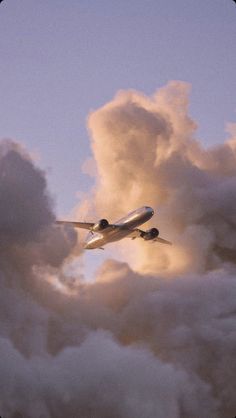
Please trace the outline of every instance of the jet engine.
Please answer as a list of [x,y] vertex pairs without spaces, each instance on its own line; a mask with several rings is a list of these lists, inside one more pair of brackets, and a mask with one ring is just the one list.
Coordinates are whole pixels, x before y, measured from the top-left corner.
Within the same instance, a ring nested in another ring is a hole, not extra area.
[[152,240],[156,238],[157,236],[158,238],[159,232],[157,228],[151,228],[151,229],[144,232],[144,234],[142,234],[142,238],[145,240]]
[[100,221],[93,226],[93,231],[99,231],[103,230],[109,226],[109,222],[105,219],[101,219]]

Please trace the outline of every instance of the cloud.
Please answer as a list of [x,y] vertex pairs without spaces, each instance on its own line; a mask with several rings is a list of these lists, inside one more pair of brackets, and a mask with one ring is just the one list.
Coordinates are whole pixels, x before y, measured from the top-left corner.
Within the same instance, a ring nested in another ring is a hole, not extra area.
[[35,296],[14,291],[16,296],[13,311],[8,294],[7,312],[1,315],[2,325],[6,322],[6,316],[12,314],[18,304],[18,314],[16,318],[11,317],[7,328],[11,332],[0,339],[1,366],[1,413],[11,417],[18,411],[24,417],[60,417],[64,416],[129,417],[218,417],[231,415],[235,409],[234,383],[236,368],[234,352],[235,348],[235,298],[236,294],[235,275],[228,272],[209,273],[205,275],[166,279],[135,274],[127,265],[110,260],[103,266],[95,283],[89,284],[81,283],[76,295],[70,297],[58,293],[52,286],[46,298],[44,289],[39,289],[36,303]]
[[[4,384],[1,383],[4,402],[2,404],[4,409],[8,411],[8,415],[18,410],[22,416],[35,418],[42,417],[62,417],[66,416],[101,417],[135,417],[140,418],[147,417],[167,417],[178,416],[180,412],[180,406],[190,417],[197,413],[205,418],[217,414],[214,402],[210,403],[211,396],[209,387],[195,377],[188,376],[185,372],[163,363],[147,350],[120,346],[107,334],[99,332],[89,335],[79,348],[69,347],[55,357],[44,359],[34,359],[26,360],[8,343],[4,340],[0,340],[0,353],[5,356],[6,350],[8,354],[3,370],[4,374]],[[188,402],[192,396],[196,396],[194,402]]]
[[[58,418],[66,416],[89,418],[170,418],[221,417],[234,416],[236,408],[234,385],[236,372],[235,354],[236,338],[235,332],[236,298],[235,265],[235,221],[234,206],[235,175],[233,162],[235,157],[233,128],[231,126],[231,138],[223,145],[206,150],[194,139],[196,125],[187,114],[189,86],[175,81],[150,98],[136,92],[122,92],[109,104],[90,115],[89,124],[93,137],[93,150],[97,168],[96,186],[83,203],[83,211],[117,217],[136,207],[148,204],[158,211],[153,223],[157,222],[164,236],[174,240],[173,250],[132,241],[132,259],[135,269],[129,263],[106,259],[91,283],[81,279],[81,272],[72,280],[66,273],[67,263],[77,251],[75,230],[67,228],[55,228],[54,221],[53,204],[47,190],[45,174],[34,165],[27,153],[20,145],[12,142],[0,142],[0,337],[1,379],[0,415],[9,418]],[[223,154],[225,163],[220,163]]]
[[[188,102],[189,84],[175,81],[162,88],[153,97],[147,97],[136,91],[121,91],[112,101],[89,115],[88,125],[92,136],[92,149],[98,172],[96,188],[91,199],[95,204],[98,216],[102,217],[106,216],[113,221],[134,208],[145,205],[151,205],[157,214],[149,224],[159,226],[161,234],[174,242],[174,246],[170,248],[143,242],[132,244],[132,251],[128,245],[127,258],[136,270],[170,275],[188,271],[203,271],[221,266],[222,262],[236,262],[236,220],[234,206],[235,201],[234,197],[236,184],[236,160],[234,132],[234,124],[228,128],[232,137],[223,144],[206,149],[195,139],[197,126],[188,115]],[[132,256],[135,250],[137,256]]]

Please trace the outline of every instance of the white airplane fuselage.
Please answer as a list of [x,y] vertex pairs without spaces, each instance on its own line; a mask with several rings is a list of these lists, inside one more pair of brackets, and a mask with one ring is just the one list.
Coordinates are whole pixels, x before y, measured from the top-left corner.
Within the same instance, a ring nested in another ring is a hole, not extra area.
[[84,246],[85,249],[92,249],[101,248],[105,245],[112,242],[118,241],[132,234],[134,229],[146,222],[154,215],[154,211],[151,207],[145,206],[131,212],[126,216],[122,218],[106,228],[98,232],[90,231]]

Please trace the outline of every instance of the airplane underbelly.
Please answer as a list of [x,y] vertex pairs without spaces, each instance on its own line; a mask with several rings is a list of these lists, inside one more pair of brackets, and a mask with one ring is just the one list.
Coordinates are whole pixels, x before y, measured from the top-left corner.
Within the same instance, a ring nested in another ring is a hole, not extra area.
[[118,241],[123,238],[129,235],[130,231],[119,229],[121,230],[115,230],[108,233],[106,237],[104,237],[107,242],[113,242]]
[[123,238],[129,234],[129,231],[120,229],[119,230],[115,229],[104,232],[101,234],[92,235],[90,240],[89,238],[85,246],[86,249],[94,249],[103,247],[106,244],[113,242],[118,241]]

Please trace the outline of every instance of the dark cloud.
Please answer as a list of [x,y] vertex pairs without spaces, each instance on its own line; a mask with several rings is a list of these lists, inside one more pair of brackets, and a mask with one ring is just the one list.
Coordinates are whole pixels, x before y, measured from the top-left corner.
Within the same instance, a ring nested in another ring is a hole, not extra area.
[[19,283],[21,277],[25,279],[32,267],[38,264],[57,266],[61,264],[63,260],[70,252],[75,242],[75,233],[71,230],[61,231],[53,225],[55,218],[52,209],[52,203],[46,188],[46,182],[44,173],[39,169],[35,167],[29,156],[19,145],[10,141],[3,141],[0,146],[0,250],[1,268],[12,283],[14,276]]
[[9,148],[0,158],[0,194],[1,198],[0,203],[0,233],[4,240],[9,241],[20,242],[23,244],[36,239],[42,228],[48,226],[53,220],[53,216],[50,208],[48,196],[46,194],[46,183],[42,172],[34,167],[30,160],[26,158],[13,148]]

